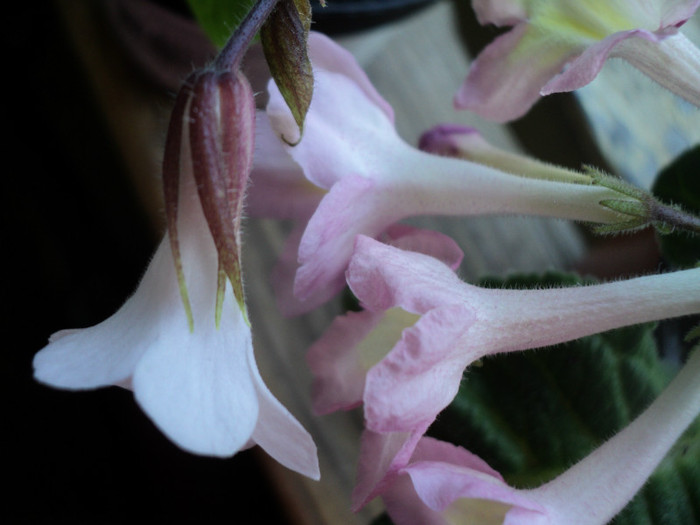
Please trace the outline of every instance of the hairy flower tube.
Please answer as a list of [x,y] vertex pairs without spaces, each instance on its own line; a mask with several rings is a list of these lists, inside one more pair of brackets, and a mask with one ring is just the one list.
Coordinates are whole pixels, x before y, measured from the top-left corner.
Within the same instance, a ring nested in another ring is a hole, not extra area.
[[609,522],[634,497],[675,442],[700,413],[700,351],[696,350],[667,388],[649,407],[626,427],[587,456],[554,479],[534,489],[516,489],[507,485],[500,475],[479,458],[462,448],[427,437],[421,439],[406,467],[402,468],[393,482],[384,488],[382,495],[389,514],[396,525],[437,525],[469,523],[514,525],[575,523],[579,525],[595,525]]
[[472,4],[480,23],[515,27],[499,37],[483,50],[472,64],[465,80],[455,97],[455,107],[472,111],[487,119],[503,122],[515,119],[525,114],[541,95],[574,90],[592,82],[608,57],[619,57],[625,59],[659,84],[694,104],[700,106],[700,50],[678,30],[694,13],[700,4],[699,0],[582,0],[574,2],[551,0],[473,0]]
[[[359,236],[347,274],[348,284],[366,310],[338,318],[310,350],[308,359],[315,378],[315,408],[322,413],[363,403],[366,429],[355,501],[359,504],[376,494],[376,485],[389,474],[400,468],[420,436],[456,395],[465,367],[484,356],[551,345],[627,325],[700,312],[700,269],[651,276],[590,286],[533,290],[500,290],[481,288],[462,282],[451,269],[432,257],[391,247],[364,236]],[[364,450],[383,448],[382,462],[370,460]],[[339,334],[353,334],[344,338]]]
[[344,275],[356,235],[378,236],[389,226],[404,218],[423,215],[467,216],[485,214],[520,214],[555,217],[600,223],[616,223],[625,221],[625,214],[598,205],[601,201],[619,198],[620,194],[607,188],[514,175],[472,162],[428,154],[408,145],[396,134],[390,109],[369,84],[361,70],[347,52],[323,36],[312,33],[310,40],[310,55],[315,68],[314,94],[301,138],[295,121],[274,84],[269,84],[270,98],[267,110],[273,128],[278,135],[295,146],[284,146],[310,181],[327,191],[309,222],[300,242],[294,292],[298,299],[314,307],[335,295],[345,285]]
[[601,233],[627,232],[652,225],[662,232],[667,233],[678,228],[693,232],[700,232],[700,219],[677,206],[662,203],[651,194],[624,181],[591,167],[586,167],[582,173],[551,164],[523,155],[504,150],[489,144],[475,128],[451,124],[440,124],[423,133],[419,141],[419,147],[427,152],[470,160],[511,173],[554,181],[601,185],[613,189],[619,193],[618,198],[600,201],[601,205],[616,211],[624,211],[628,216],[628,220],[615,224],[594,226],[594,230]]
[[242,203],[253,154],[254,106],[251,88],[241,73],[210,71],[194,73],[178,95],[170,125],[163,168],[168,230],[136,291],[114,315],[94,327],[58,332],[34,358],[35,377],[47,385],[74,390],[98,388],[115,384],[131,388],[137,402],[154,423],[173,442],[188,452],[225,457],[256,443],[285,466],[313,478],[319,477],[316,449],[311,437],[266,387],[256,365],[244,297],[240,261],[240,227]]

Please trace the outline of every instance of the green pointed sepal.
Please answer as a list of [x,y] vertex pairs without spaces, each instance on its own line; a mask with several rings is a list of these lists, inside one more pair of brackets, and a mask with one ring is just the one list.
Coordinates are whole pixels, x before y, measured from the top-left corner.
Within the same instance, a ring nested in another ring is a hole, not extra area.
[[215,244],[219,260],[219,275],[217,289],[216,324],[219,326],[225,286],[224,276],[230,282],[236,301],[247,320],[241,266],[241,225],[245,192],[253,160],[255,125],[255,108],[252,90],[246,78],[239,72],[204,72],[194,87],[190,110],[189,132],[194,176],[202,209]]
[[313,96],[313,72],[307,49],[307,43],[311,21],[311,8],[309,0],[281,0],[263,25],[260,34],[263,48],[270,71],[299,128],[299,137],[292,142],[288,138],[282,137],[289,145],[295,145],[300,141],[303,134],[304,120]]
[[182,155],[183,123],[187,116],[187,112],[192,92],[192,85],[196,78],[196,74],[192,74],[187,80],[182,87],[177,96],[171,116],[166,140],[162,172],[166,220],[170,245],[180,293],[187,318],[190,333],[194,330],[194,321],[183,269],[180,247],[177,221],[179,208],[179,193]]

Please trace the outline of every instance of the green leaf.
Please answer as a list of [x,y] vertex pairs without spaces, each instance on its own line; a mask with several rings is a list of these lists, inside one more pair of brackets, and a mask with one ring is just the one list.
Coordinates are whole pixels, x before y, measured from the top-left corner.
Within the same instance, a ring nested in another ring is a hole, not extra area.
[[[682,154],[660,172],[653,187],[654,194],[661,200],[679,205],[687,211],[698,214],[700,213],[700,146],[695,146]],[[700,259],[700,236],[692,236],[684,232],[677,232],[659,236],[662,255],[673,266],[681,268],[693,267]]]
[[255,0],[188,0],[188,3],[195,17],[202,28],[217,47],[221,48],[255,3]]
[[[463,446],[481,457],[502,474],[511,485],[523,488],[537,486],[553,478],[625,426],[651,403],[670,380],[673,372],[659,358],[653,333],[655,324],[645,324],[606,332],[554,347],[491,357],[466,371],[458,396],[429,430],[429,435]],[[616,524],[686,524],[700,517],[700,419],[677,444],[659,467],[643,490],[615,520]],[[502,280],[491,279],[479,284],[515,288],[581,284],[583,280],[571,275],[549,273],[542,277],[520,276]]]
[[[308,0],[280,0],[279,4],[263,26],[260,33],[264,52],[272,76],[292,113],[299,128],[299,135],[297,142],[301,139],[305,117],[310,104],[313,92],[313,73],[307,50],[307,42],[311,21],[311,7]],[[282,137],[286,141],[290,141],[289,137]]]

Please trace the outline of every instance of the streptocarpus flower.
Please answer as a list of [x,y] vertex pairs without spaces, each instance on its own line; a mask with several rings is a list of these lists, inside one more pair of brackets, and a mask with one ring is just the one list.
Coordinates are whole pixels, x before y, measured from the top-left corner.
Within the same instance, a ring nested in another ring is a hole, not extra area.
[[578,89],[594,79],[609,56],[623,58],[661,85],[700,107],[700,50],[677,30],[694,14],[700,4],[699,0],[582,0],[574,2],[543,0],[524,2],[520,0],[473,0],[473,7],[481,24],[514,26],[512,30],[500,36],[483,50],[471,66],[466,79],[455,97],[456,107],[473,111],[483,117],[500,122],[516,119],[525,114],[541,95]]
[[253,153],[254,105],[250,85],[240,73],[206,71],[194,74],[178,95],[166,144],[164,175],[168,230],[134,295],[112,316],[96,326],[79,330],[65,330],[51,336],[50,343],[34,357],[35,377],[43,383],[65,389],[89,389],[118,384],[132,389],[136,400],[157,427],[181,448],[194,453],[224,457],[257,443],[285,466],[318,480],[319,473],[315,446],[310,436],[265,386],[256,365],[245,304],[239,259],[241,207]]
[[[348,284],[368,312],[340,317],[328,331],[331,335],[341,322],[345,331],[356,334],[354,340],[340,340],[335,337],[322,337],[310,350],[309,359],[316,375],[317,406],[323,412],[329,411],[322,399],[331,395],[336,374],[344,374],[349,368],[315,367],[323,356],[336,355],[334,363],[365,364],[366,379],[362,399],[335,401],[337,409],[363,400],[368,429],[379,432],[409,431],[427,419],[431,420],[455,397],[465,366],[487,355],[551,345],[623,326],[700,312],[700,269],[696,269],[589,286],[535,290],[506,290],[482,288],[465,283],[448,267],[433,257],[392,247],[364,236],[358,236],[347,276]],[[392,345],[379,350],[372,344],[374,355],[362,354],[367,337],[383,339],[389,325]],[[356,367],[351,375],[360,378]]]
[[[315,407],[321,413],[364,403],[365,427],[376,436],[372,440],[383,444],[372,446],[401,452],[404,458],[417,430],[425,430],[456,395],[465,367],[486,355],[522,350],[559,343],[615,328],[648,321],[700,312],[700,269],[590,286],[539,290],[497,290],[481,288],[462,282],[451,269],[432,257],[391,247],[364,236],[358,236],[355,249],[347,274],[348,283],[367,311],[338,318],[309,352],[309,362],[315,377]],[[376,484],[403,466],[383,453],[384,462],[362,459],[355,496],[356,507],[376,494]],[[338,339],[338,331],[354,336]]]
[[481,459],[462,448],[430,438],[423,438],[417,445],[409,463],[390,484],[384,486],[382,496],[392,519],[397,525],[439,525],[463,523],[518,525],[549,525],[572,523],[579,525],[596,525],[609,522],[633,498],[675,442],[700,412],[700,351],[696,350],[668,387],[644,412],[612,438],[553,480],[537,488],[528,490],[512,488]]
[[[282,254],[272,273],[272,283],[279,308],[284,315],[291,316],[301,314],[317,306],[318,302],[314,300],[300,301],[294,296],[293,285],[297,266],[297,255],[301,238],[310,218],[327,191],[311,183],[283,148],[281,143],[272,131],[266,114],[259,112],[256,116],[256,147],[254,164],[247,199],[247,213],[252,217],[292,220],[294,224],[291,232],[285,242]],[[441,233],[396,224],[388,227],[380,236],[383,241],[392,245],[435,256],[455,269],[464,255],[454,241]]]
[[[286,149],[310,181],[328,191],[310,220],[301,240],[294,292],[301,301],[311,301],[316,305],[330,298],[344,286],[344,272],[350,257],[355,236],[361,234],[376,237],[390,225],[406,217],[425,215],[525,214],[607,223],[619,222],[625,216],[597,205],[602,200],[615,198],[615,192],[601,187],[521,177],[471,162],[427,154],[406,144],[395,132],[391,110],[371,86],[359,67],[347,52],[322,35],[312,34],[309,40],[315,80],[314,94],[306,120],[304,134],[299,143]],[[299,138],[297,125],[276,87],[269,83],[270,99],[267,109],[273,129],[288,142],[296,143]]]

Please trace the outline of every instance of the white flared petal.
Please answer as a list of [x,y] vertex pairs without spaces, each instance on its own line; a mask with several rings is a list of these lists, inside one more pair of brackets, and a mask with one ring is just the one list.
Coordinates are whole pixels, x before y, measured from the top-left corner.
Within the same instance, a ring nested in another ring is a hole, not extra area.
[[253,433],[253,440],[277,461],[288,468],[315,480],[321,479],[315,443],[309,434],[287,409],[274,397],[263,381],[256,367],[252,367],[260,408],[260,412],[257,424]]
[[148,321],[160,310],[169,307],[181,308],[177,286],[172,284],[175,278],[169,249],[166,245],[167,240],[162,242],[142,280],[136,293],[112,316],[101,323],[87,329],[63,330],[51,336],[50,344],[36,354],[34,360],[35,378],[41,382],[56,387],[72,389],[90,389],[123,382],[130,377],[137,363],[153,341],[159,337],[158,328]]
[[[258,416],[257,393],[251,376],[252,346],[250,331],[229,290],[219,329],[215,329],[213,307],[209,319],[194,319],[201,322],[189,333],[186,321],[165,326],[137,366],[133,379],[133,389],[137,401],[162,432],[182,448],[191,452],[219,456],[230,456],[245,446],[255,427]],[[204,326],[207,320],[212,326]]]

